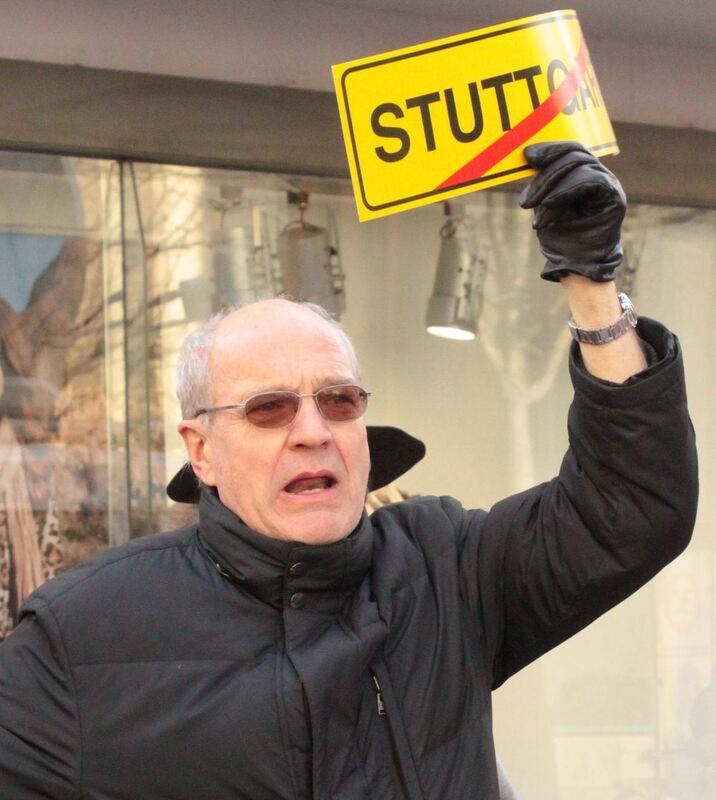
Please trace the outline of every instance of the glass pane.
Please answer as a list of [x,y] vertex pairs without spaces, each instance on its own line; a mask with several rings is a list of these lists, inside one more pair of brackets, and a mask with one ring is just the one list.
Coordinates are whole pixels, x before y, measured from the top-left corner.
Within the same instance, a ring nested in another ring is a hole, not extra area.
[[[164,486],[186,458],[175,424],[182,416],[174,389],[177,353],[184,337],[223,306],[286,290],[308,295],[339,313],[361,356],[365,384],[372,393],[369,423],[400,425],[427,441],[430,456],[391,488],[411,494],[451,493],[469,507],[483,507],[555,474],[566,445],[565,415],[572,393],[566,371],[567,307],[559,289],[536,278],[542,262],[527,215],[510,193],[482,192],[469,197],[462,210],[471,221],[465,244],[481,264],[476,341],[441,341],[424,332],[425,310],[435,275],[444,209],[438,205],[360,225],[346,182],[145,164],[139,165],[4,154],[0,160],[0,367],[0,636],[8,630],[21,595],[52,572],[78,562],[100,547],[195,520],[195,508],[168,501]],[[523,794],[534,799],[710,797],[716,792],[714,711],[716,643],[716,502],[704,491],[694,542],[684,555],[652,583],[584,632],[513,678],[494,695],[498,753]],[[632,205],[624,228],[628,261],[620,279],[639,311],[662,320],[680,335],[686,356],[690,404],[700,444],[702,484],[709,487],[716,478],[713,391],[716,363],[707,341],[716,296],[716,211]],[[443,414],[446,387],[460,400],[459,413]],[[310,187],[307,209],[296,189]]]
[[48,577],[81,561],[108,543],[110,526],[107,478],[107,385],[104,353],[106,336],[103,210],[109,179],[109,163],[47,156],[0,153],[0,498],[0,639],[11,629],[21,600]]
[[[163,457],[164,443],[161,429],[151,423],[159,398],[152,392],[158,383],[151,380],[150,328],[152,315],[147,264],[147,248],[139,205],[138,189],[133,163],[121,163],[119,167],[119,178],[121,213],[121,254],[124,291],[123,325],[125,340],[124,362],[126,383],[127,455],[129,526],[128,535],[137,536],[153,532],[152,510],[155,493],[164,491]],[[158,472],[154,476],[153,467],[157,461]]]
[[[175,376],[178,351],[185,336],[222,308],[284,291],[308,297],[340,314],[344,307],[337,230],[335,199],[318,192],[305,197],[296,192],[293,178],[269,175],[137,163],[131,167],[138,214],[135,233],[131,233],[131,211],[125,215],[128,306],[132,305],[132,287],[146,286],[146,321],[140,334],[140,306],[131,314],[127,330],[130,340],[127,373],[129,383],[130,447],[140,447],[140,427],[146,423],[138,418],[143,400],[149,400],[147,440],[151,442],[151,496],[143,500],[149,527],[156,532],[194,519],[194,508],[169,502],[165,492],[166,483],[187,458],[175,426],[182,415],[175,394]],[[139,480],[141,456],[134,452],[131,459],[133,532],[141,533],[139,497],[149,483]],[[147,335],[146,380],[139,373],[141,336]],[[141,235],[146,249],[146,265],[130,242]],[[336,182],[314,182],[318,189],[335,188]]]

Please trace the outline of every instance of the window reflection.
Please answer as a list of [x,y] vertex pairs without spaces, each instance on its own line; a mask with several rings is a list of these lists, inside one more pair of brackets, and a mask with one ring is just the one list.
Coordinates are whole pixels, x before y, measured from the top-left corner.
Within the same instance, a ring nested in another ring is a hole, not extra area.
[[84,560],[108,541],[105,414],[102,348],[103,336],[101,242],[79,200],[80,182],[97,187],[97,165],[79,180],[71,164],[61,158],[5,155],[0,161],[0,206],[3,221],[0,236],[0,640],[11,630],[21,601],[35,588],[58,571]]
[[[280,236],[300,215],[288,196],[302,180],[286,176],[0,153],[0,640],[11,630],[21,599],[39,583],[108,545],[193,521],[195,509],[168,502],[163,487],[186,458],[175,428],[179,415],[173,380],[178,348],[184,336],[222,306],[283,288]],[[484,223],[492,243],[483,332],[467,357],[463,348],[426,343],[422,326],[435,260],[441,209],[424,209],[360,226],[344,182],[314,180],[306,219],[323,230],[318,254],[347,274],[344,320],[370,373],[376,423],[399,424],[442,440],[486,442],[494,431],[499,447],[489,448],[490,461],[455,448],[448,489],[470,505],[481,505],[551,475],[561,456],[563,417],[571,393],[555,343],[563,334],[564,309],[549,287],[535,286],[536,253],[528,220],[510,195],[490,192],[473,195],[467,208]],[[705,490],[693,545],[656,581],[573,640],[511,680],[494,698],[498,726],[509,722],[497,748],[512,779],[533,800],[658,800],[716,796],[716,547],[713,498]],[[633,257],[621,280],[638,305],[679,333],[686,353],[690,403],[700,445],[702,485],[714,483],[713,358],[703,326],[712,318],[716,280],[716,211],[632,205],[624,232]],[[431,418],[424,410],[441,405],[445,374],[472,399],[474,411],[455,420]],[[401,489],[414,493],[436,492],[448,471],[434,456]],[[395,418],[391,398],[409,395],[420,384],[420,407]]]

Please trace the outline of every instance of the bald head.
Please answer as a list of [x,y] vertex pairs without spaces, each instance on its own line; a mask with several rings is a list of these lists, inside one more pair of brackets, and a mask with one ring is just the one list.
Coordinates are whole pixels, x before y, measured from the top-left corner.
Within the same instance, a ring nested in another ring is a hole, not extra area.
[[220,367],[217,375],[217,359],[227,355],[234,348],[251,345],[254,353],[270,354],[261,348],[261,337],[265,340],[267,348],[276,346],[275,342],[270,344],[265,336],[271,331],[285,331],[285,340],[290,341],[293,331],[322,331],[327,335],[335,338],[347,355],[353,371],[352,379],[360,380],[359,364],[351,341],[341,326],[320,305],[279,298],[258,301],[233,309],[226,309],[216,315],[185,339],[178,359],[176,388],[184,420],[193,418],[198,410],[213,405],[215,380],[221,376]]

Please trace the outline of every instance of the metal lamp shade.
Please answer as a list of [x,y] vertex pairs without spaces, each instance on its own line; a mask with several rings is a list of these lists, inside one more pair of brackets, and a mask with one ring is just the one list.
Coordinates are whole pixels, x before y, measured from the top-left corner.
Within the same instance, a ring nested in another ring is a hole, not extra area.
[[317,303],[333,314],[338,315],[342,310],[340,293],[336,292],[329,268],[330,246],[326,229],[306,223],[285,228],[278,237],[278,256],[282,271],[283,289],[292,299],[309,301]]
[[458,238],[452,232],[442,237],[433,292],[428,304],[426,316],[426,324],[428,332],[435,335],[458,340],[471,340],[475,338],[477,327],[476,318],[472,294],[473,270],[470,263],[469,254],[463,252]]

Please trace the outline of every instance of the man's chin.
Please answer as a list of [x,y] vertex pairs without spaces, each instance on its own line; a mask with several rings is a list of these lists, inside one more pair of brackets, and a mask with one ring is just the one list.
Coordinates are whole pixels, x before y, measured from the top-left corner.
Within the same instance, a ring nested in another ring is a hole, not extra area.
[[359,514],[357,521],[347,520],[344,516],[337,518],[335,514],[327,512],[316,512],[309,515],[305,515],[301,520],[294,523],[288,523],[281,532],[283,539],[310,545],[324,545],[333,543],[344,539],[354,530],[360,518]]

